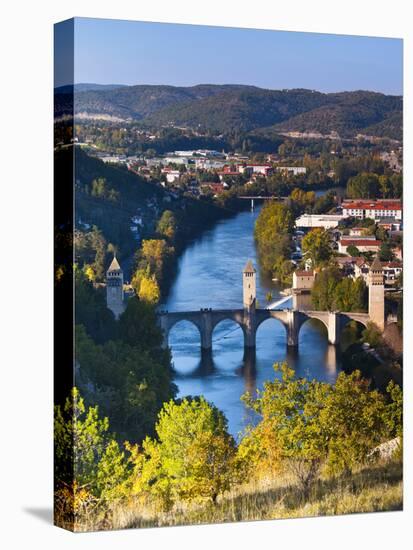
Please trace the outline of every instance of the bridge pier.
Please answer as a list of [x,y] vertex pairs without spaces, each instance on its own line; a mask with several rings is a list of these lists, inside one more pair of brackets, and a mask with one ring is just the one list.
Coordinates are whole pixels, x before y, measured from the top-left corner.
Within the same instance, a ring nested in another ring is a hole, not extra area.
[[339,341],[340,331],[340,322],[339,315],[334,312],[328,312],[328,342],[333,345],[338,345]]
[[299,333],[299,329],[297,312],[293,310],[289,310],[287,317],[287,347],[298,347]]
[[256,328],[255,301],[248,307],[244,308],[243,333],[244,331],[244,350],[251,350],[255,349],[256,345]]
[[162,333],[162,342],[161,346],[163,350],[168,348],[168,342],[169,328],[168,319],[166,314],[161,313],[158,318],[158,323],[161,329]]
[[212,333],[213,331],[212,326],[211,311],[202,311],[201,316],[201,352],[207,352],[212,350]]

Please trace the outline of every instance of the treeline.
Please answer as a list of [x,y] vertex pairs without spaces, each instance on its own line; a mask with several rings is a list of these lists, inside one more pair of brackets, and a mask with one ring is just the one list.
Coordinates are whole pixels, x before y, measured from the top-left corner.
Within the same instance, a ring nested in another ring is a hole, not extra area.
[[385,174],[380,175],[370,172],[363,172],[355,176],[350,178],[347,184],[346,191],[347,197],[352,198],[375,199],[379,198],[388,199],[393,198],[398,199],[402,198],[403,190],[403,176],[400,174],[389,175]]
[[[165,403],[158,416],[154,436],[146,438],[141,445],[119,442],[109,430],[109,419],[103,417],[97,407],[88,407],[76,387],[64,405],[56,408],[55,418],[57,465],[56,515],[58,524],[77,530],[119,528],[115,520],[127,506],[129,523],[147,517],[149,525],[165,525],[172,521],[171,512],[186,511],[183,522],[187,522],[192,506],[203,507],[205,521],[213,517],[215,509],[229,491],[237,487],[238,509],[234,510],[240,520],[244,519],[243,494],[247,498],[253,482],[267,484],[284,474],[293,479],[303,504],[307,504],[319,478],[332,480],[343,474],[348,476],[375,460],[374,449],[383,442],[398,437],[398,459],[401,460],[402,414],[402,389],[391,382],[384,394],[370,388],[369,383],[356,372],[349,375],[341,373],[334,385],[314,380],[296,379],[293,371],[285,365],[276,365],[277,376],[253,397],[247,393],[242,398],[245,404],[259,416],[259,422],[246,430],[238,445],[228,431],[226,419],[222,412],[202,398],[186,398]],[[75,455],[74,481],[72,459]]]
[[[291,278],[294,268],[290,258],[294,248],[293,235],[296,217],[304,212],[313,213],[323,213],[331,209],[335,204],[335,198],[333,193],[328,193],[320,197],[316,197],[315,193],[295,188],[291,193],[287,202],[283,203],[268,201],[261,210],[255,224],[254,235],[257,246],[258,256],[261,269],[267,276],[274,276],[284,283],[291,283]],[[307,234],[303,240],[303,249],[312,261],[313,267],[319,267],[325,264],[330,260],[332,253],[329,233],[322,230],[316,229]]]
[[75,270],[75,313],[76,335],[75,355],[78,366],[76,380],[88,404],[99,404],[101,411],[110,418],[114,429],[120,437],[132,441],[140,441],[148,434],[152,433],[157,415],[163,403],[175,395],[177,386],[173,385],[169,351],[162,348],[162,333],[156,322],[156,314],[153,306],[145,300],[140,300],[135,297],[129,299],[125,310],[118,322],[107,308],[103,289],[95,289],[82,270]]
[[344,277],[339,268],[332,266],[321,270],[317,275],[311,293],[312,304],[315,310],[328,311],[361,312],[365,312],[367,308],[368,293],[366,284],[362,278],[353,279],[349,277]]

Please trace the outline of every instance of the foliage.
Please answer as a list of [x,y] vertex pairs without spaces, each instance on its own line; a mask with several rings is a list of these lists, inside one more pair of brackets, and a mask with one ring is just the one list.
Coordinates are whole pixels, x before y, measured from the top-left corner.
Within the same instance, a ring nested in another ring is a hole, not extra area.
[[102,343],[111,338],[114,338],[116,334],[116,322],[113,313],[106,306],[106,299],[103,291],[95,289],[87,276],[83,271],[76,269],[75,272],[75,324],[82,325],[86,328],[87,333],[98,343]]
[[106,251],[107,245],[101,231],[94,225],[91,230],[86,232],[75,230],[74,235],[74,250],[76,262],[79,267],[83,267],[87,276],[91,280],[96,280],[103,281],[105,274]]
[[156,280],[155,276],[147,277],[145,276],[141,278],[140,283],[138,294],[140,299],[151,304],[155,304],[159,301],[160,297],[160,291],[159,286]]
[[75,386],[63,407],[55,406],[55,454],[56,458],[55,467],[55,474],[59,483],[71,485],[75,479],[79,488],[87,488],[87,492],[99,498],[118,496],[120,487],[126,480],[128,476],[128,466],[124,454],[110,432],[108,418],[99,418],[98,406],[86,408],[84,401]]
[[[301,378],[296,379],[293,371],[284,365],[275,365],[275,369],[281,371],[281,378],[265,383],[262,391],[258,391],[255,399],[247,393],[242,397],[247,405],[260,415],[262,421],[252,429],[240,446],[250,462],[250,470],[253,475],[263,467],[268,469],[268,462],[275,468],[285,468],[294,473],[302,489],[304,498],[308,497],[309,489],[319,474],[323,465],[332,473],[351,471],[364,462],[370,451],[399,426],[401,421],[400,412],[401,395],[400,390],[394,390],[390,404],[386,405],[385,397],[376,390],[371,391],[368,381],[362,378],[360,372],[356,371],[349,375],[340,372],[335,385]],[[260,444],[253,446],[254,439]]]
[[262,270],[266,273],[270,274],[275,273],[279,275],[281,266],[288,256],[291,248],[290,239],[290,235],[293,229],[294,221],[291,211],[287,205],[270,201],[262,209],[256,221],[254,235],[257,243],[259,259]]
[[307,256],[311,260],[313,268],[318,268],[327,263],[332,256],[331,239],[330,233],[322,228],[314,228],[305,235],[302,240],[302,244],[303,254]]
[[218,496],[231,486],[233,475],[232,471],[235,454],[235,442],[227,431],[227,423],[223,414],[201,397],[196,399],[184,399],[176,404],[172,401],[164,404],[156,426],[157,440],[146,439],[143,444],[144,461],[140,458],[136,461],[137,467],[135,490],[139,493],[143,491],[160,500],[160,505],[168,510],[175,501],[187,501],[209,499],[214,503]]
[[[356,198],[373,199],[378,198],[383,195],[383,179],[387,176],[377,176],[376,174],[372,173],[363,172],[349,179],[347,185],[347,196],[350,198]],[[390,189],[385,191],[385,195],[393,194]],[[381,180],[382,184],[379,184]]]
[[163,236],[171,242],[173,242],[175,238],[177,227],[177,223],[176,218],[173,212],[169,210],[165,210],[162,215],[158,222],[156,230],[162,236]]
[[[163,403],[175,395],[176,388],[172,381],[172,374],[170,369],[168,352],[153,346],[149,332],[147,340],[138,341],[134,347],[122,341],[110,341],[98,346],[88,336],[82,326],[77,326],[75,353],[79,365],[78,382],[88,403],[97,403],[104,414],[110,417],[112,426],[119,435],[132,441],[140,441],[148,434],[153,433],[156,417]],[[142,326],[149,320],[142,316],[139,321]]]
[[367,323],[367,327],[363,330],[362,335],[362,341],[369,344],[372,347],[378,347],[382,346],[383,342],[382,334],[379,328],[372,322]]
[[318,273],[315,279],[311,294],[311,298],[313,306],[316,310],[327,311],[332,311],[336,310],[348,312],[361,312],[365,310],[367,302],[367,289],[363,279],[359,278],[355,280],[343,276],[337,267],[329,267]]

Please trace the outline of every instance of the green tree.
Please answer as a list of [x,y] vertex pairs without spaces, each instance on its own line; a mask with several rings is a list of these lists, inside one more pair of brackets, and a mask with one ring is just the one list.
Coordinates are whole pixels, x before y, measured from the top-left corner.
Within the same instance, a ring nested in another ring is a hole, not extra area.
[[165,237],[171,242],[173,242],[176,234],[177,224],[175,216],[173,212],[169,210],[165,210],[162,215],[158,222],[156,230],[160,235]]
[[361,256],[360,255],[360,251],[355,245],[351,245],[347,247],[347,252],[350,256],[355,257]]
[[331,238],[329,232],[321,228],[315,228],[308,232],[302,239],[302,245],[303,253],[308,255],[306,256],[311,259],[313,268],[317,268],[328,263],[332,255]]
[[355,371],[349,375],[341,372],[324,402],[320,416],[320,431],[326,435],[328,442],[327,466],[331,472],[338,473],[351,471],[364,462],[371,451],[386,438],[386,428],[384,417],[386,409],[384,397],[376,390],[371,390],[369,381],[361,377],[360,371]]
[[337,267],[332,267],[323,270],[317,274],[314,283],[311,294],[311,298],[313,306],[316,310],[329,311],[333,311],[336,299],[336,288],[341,279],[341,275]]
[[394,260],[395,257],[391,247],[389,243],[384,241],[381,245],[379,252],[379,256],[380,260],[385,262]]
[[377,175],[373,173],[363,172],[349,179],[347,185],[346,193],[349,198],[362,198],[373,199],[378,198],[380,194],[379,179]]
[[[98,497],[104,497],[113,492],[114,488],[125,482],[129,474],[127,461],[124,454],[120,449],[113,436],[109,431],[109,423],[108,418],[99,418],[98,406],[86,408],[84,401],[77,388],[73,388],[63,407],[55,406],[54,434],[55,448],[55,472],[57,481],[72,486],[74,482],[81,487],[87,487],[87,491]],[[109,456],[112,463],[111,469],[107,465]]]
[[152,495],[158,497],[165,508],[171,507],[173,503],[179,500],[197,501],[207,499],[216,502],[217,497],[230,488],[233,478],[233,463],[235,456],[235,442],[227,430],[227,422],[223,414],[215,407],[201,397],[196,399],[184,399],[176,404],[172,401],[165,404],[161,412],[156,426],[157,440],[146,439],[143,444],[144,461],[138,462],[138,490],[148,492]]
[[[259,433],[268,430],[272,435],[271,449],[277,449],[276,453],[287,469],[294,473],[303,493],[303,498],[308,499],[310,489],[312,484],[319,474],[320,469],[328,454],[328,440],[324,431],[320,429],[320,415],[324,401],[332,390],[331,386],[315,381],[309,381],[303,378],[295,379],[293,370],[285,363],[281,365],[277,364],[273,368],[281,371],[282,377],[273,381],[264,383],[264,390],[258,391],[255,399],[248,392],[242,398],[246,405],[253,410],[262,418],[256,429]],[[267,450],[267,445],[263,451]]]

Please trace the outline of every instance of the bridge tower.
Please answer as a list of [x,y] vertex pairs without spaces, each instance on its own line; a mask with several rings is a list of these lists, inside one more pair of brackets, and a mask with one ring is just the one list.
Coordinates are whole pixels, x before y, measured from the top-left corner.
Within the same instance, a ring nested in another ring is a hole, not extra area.
[[250,259],[248,261],[243,271],[243,299],[244,309],[248,309],[255,308],[256,298],[256,271]]
[[123,271],[120,266],[115,255],[106,274],[106,300],[107,306],[114,314],[117,319],[124,310],[123,274]]
[[372,321],[382,330],[384,330],[385,322],[385,309],[384,286],[384,279],[382,266],[377,255],[376,256],[370,268],[368,275],[369,299],[369,306],[368,310],[370,319]]

